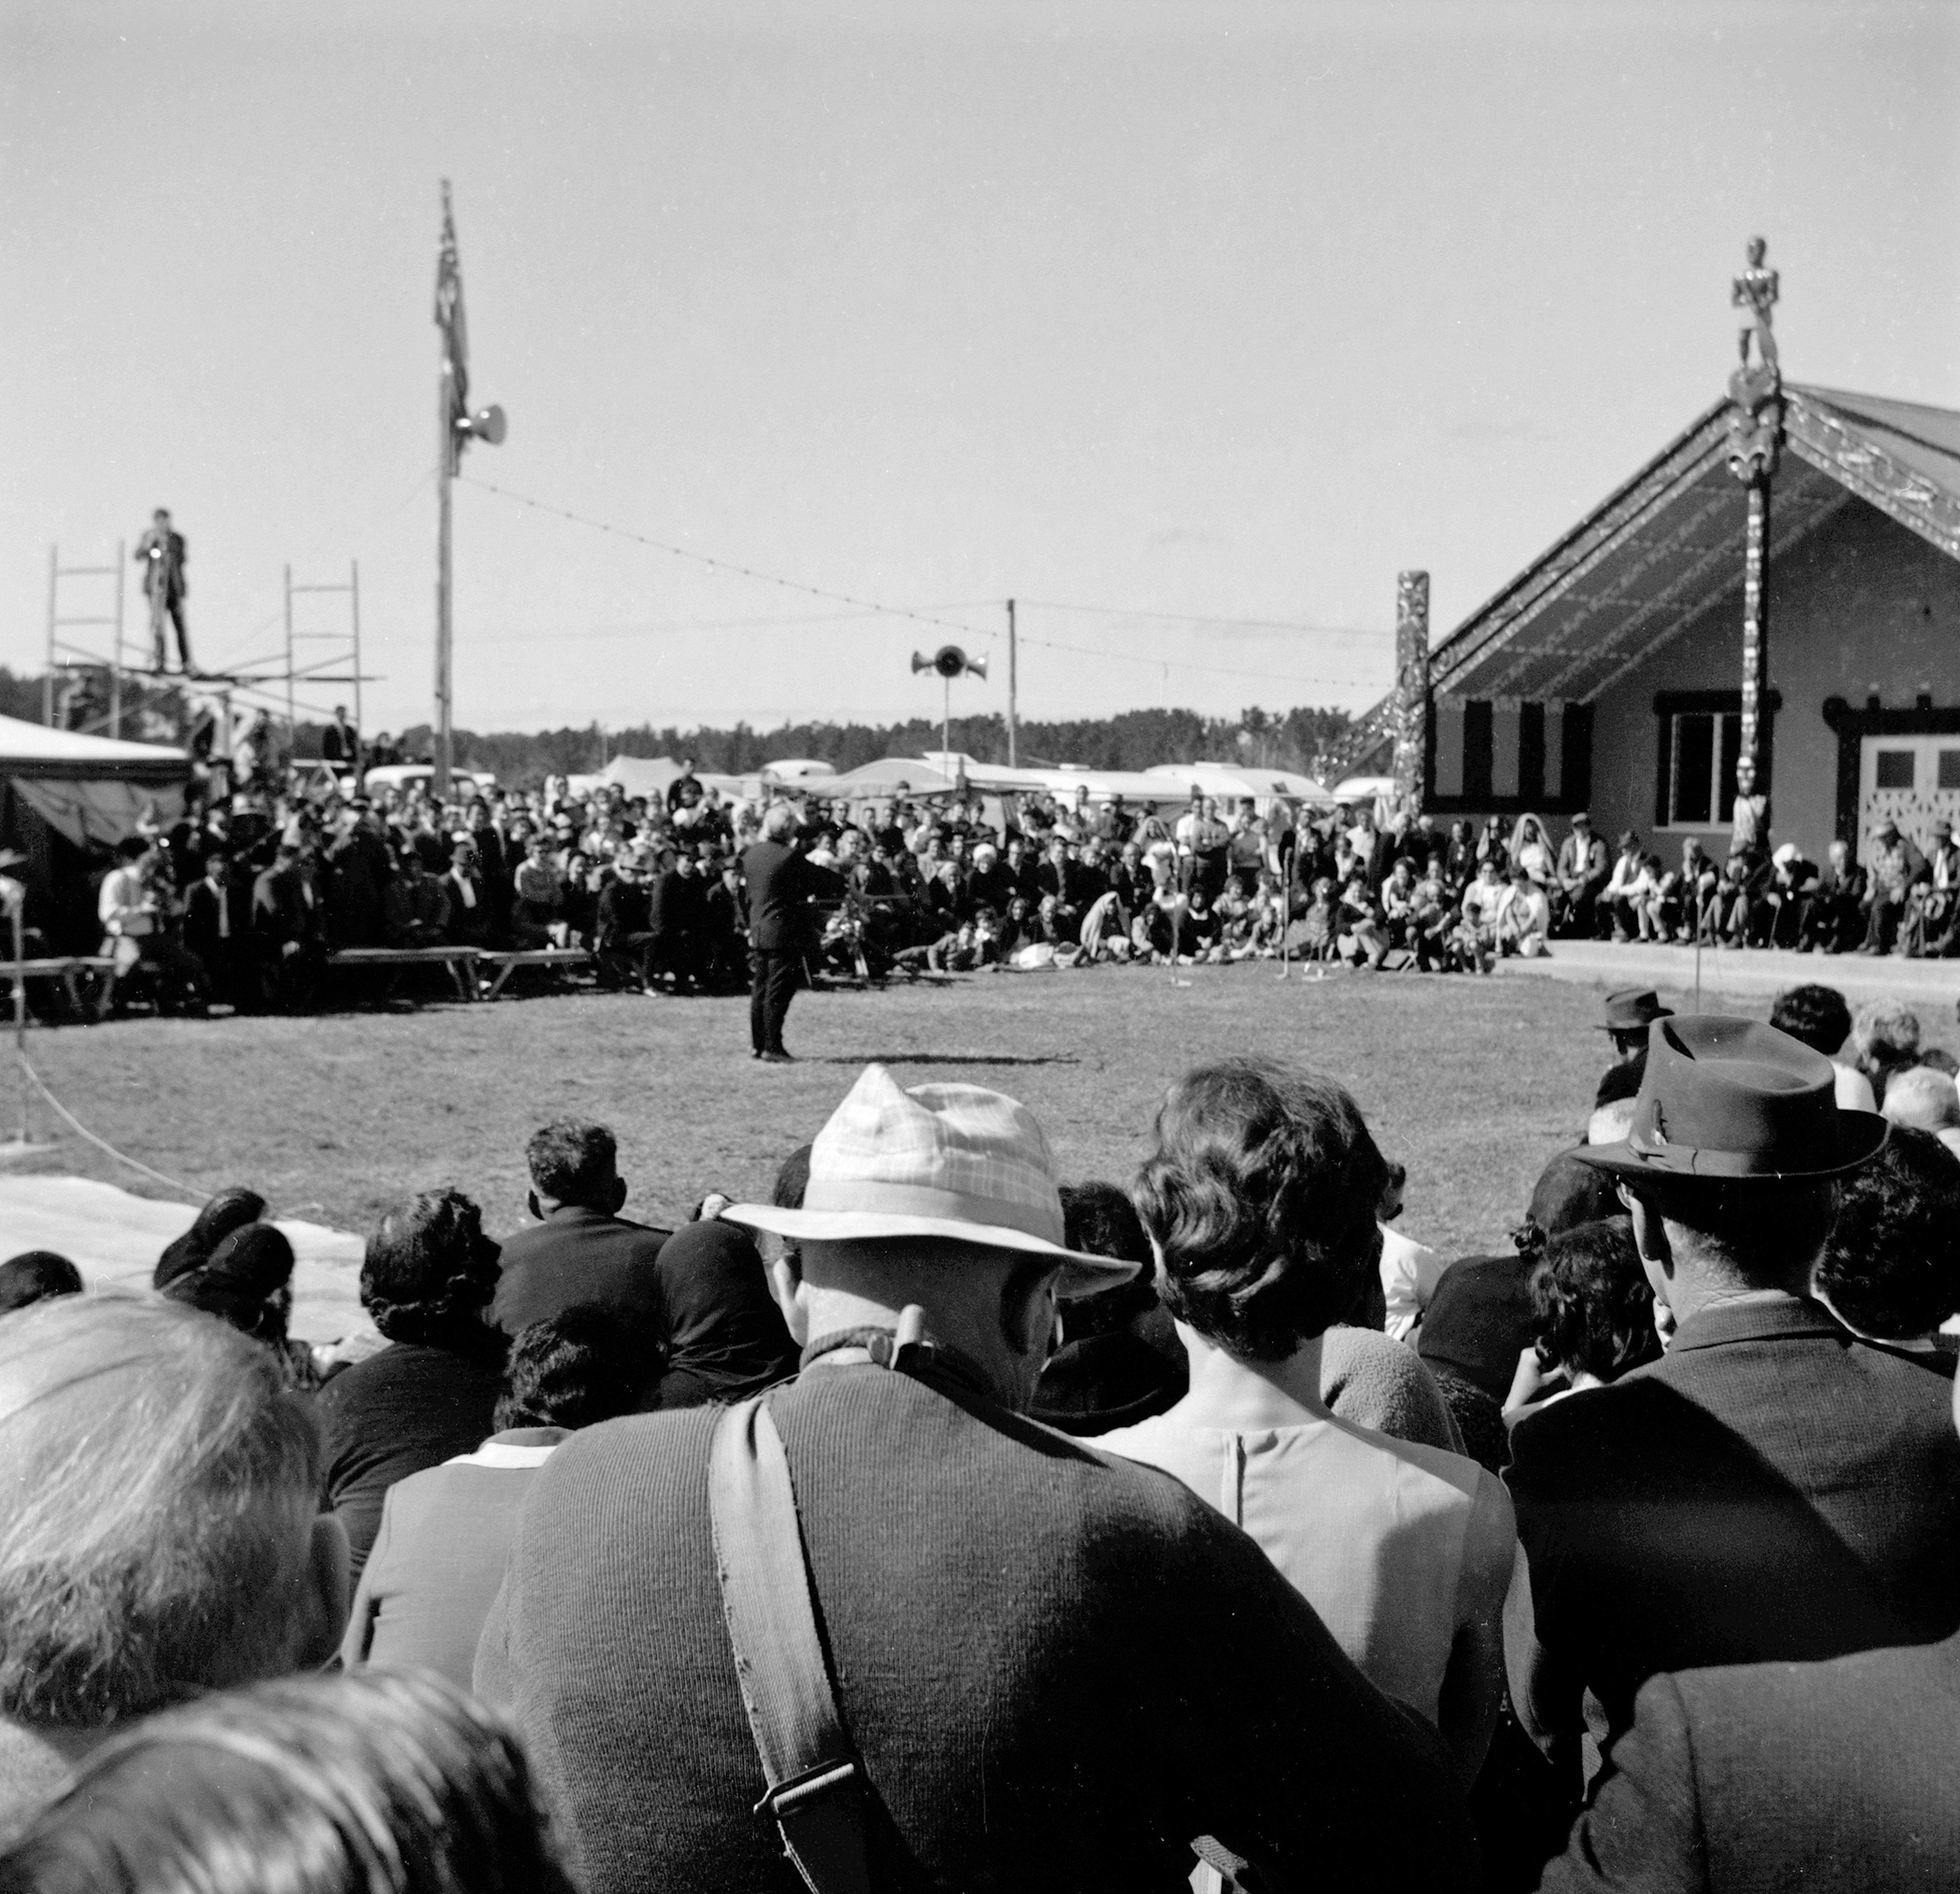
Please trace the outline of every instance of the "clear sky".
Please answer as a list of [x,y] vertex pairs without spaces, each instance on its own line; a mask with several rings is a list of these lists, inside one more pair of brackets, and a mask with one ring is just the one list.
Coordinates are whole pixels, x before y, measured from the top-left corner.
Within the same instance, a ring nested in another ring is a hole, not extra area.
[[[188,536],[196,655],[212,666],[278,651],[282,566],[321,582],[361,561],[371,729],[427,719],[433,623],[436,332],[430,320],[440,176],[455,187],[478,396],[509,410],[508,444],[469,454],[467,474],[701,554],[957,622],[996,671],[957,688],[961,709],[1004,707],[1004,597],[1023,598],[1022,715],[1095,715],[1135,706],[1366,705],[1388,685],[1395,571],[1429,568],[1440,636],[1718,396],[1734,351],[1728,286],[1755,231],[1784,276],[1777,329],[1791,378],[1960,407],[1960,12],[1949,4],[1237,3],[1233,0],[553,4],[4,1],[0,12],[0,664],[39,668],[50,541],[75,563],[134,538],[161,503]],[[457,720],[469,727],[937,715],[939,689],[906,662],[950,633],[860,615],[556,520],[468,484],[456,489]]]

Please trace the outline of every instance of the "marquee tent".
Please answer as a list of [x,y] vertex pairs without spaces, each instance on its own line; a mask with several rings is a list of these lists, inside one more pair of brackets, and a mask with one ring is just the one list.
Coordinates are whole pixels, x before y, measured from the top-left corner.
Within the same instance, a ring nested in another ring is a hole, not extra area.
[[[153,801],[167,818],[181,809],[182,793],[193,771],[183,751],[49,728],[20,720],[0,716],[0,774],[11,794],[55,832],[78,847],[107,846],[133,831],[144,807]],[[9,828],[19,817],[9,809]]]

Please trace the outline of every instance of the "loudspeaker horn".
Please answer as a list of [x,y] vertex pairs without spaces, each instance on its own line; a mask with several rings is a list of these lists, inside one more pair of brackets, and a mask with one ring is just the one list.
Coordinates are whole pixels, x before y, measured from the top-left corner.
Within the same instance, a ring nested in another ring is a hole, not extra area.
[[476,412],[460,424],[460,429],[491,445],[502,444],[507,436],[507,417],[500,406],[493,404]]

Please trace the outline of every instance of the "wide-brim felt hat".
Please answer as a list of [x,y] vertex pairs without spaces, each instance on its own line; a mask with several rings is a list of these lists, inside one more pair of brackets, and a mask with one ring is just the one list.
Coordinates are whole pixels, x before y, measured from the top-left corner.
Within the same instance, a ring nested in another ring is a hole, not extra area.
[[1130,1281],[1139,1264],[1068,1249],[1054,1160],[1042,1127],[1027,1107],[1001,1093],[965,1084],[930,1084],[903,1089],[883,1065],[869,1064],[813,1143],[802,1208],[737,1203],[721,1213],[724,1219],[788,1238],[814,1242],[845,1242],[903,1237],[934,1237],[958,1244],[1013,1250],[1055,1258],[1063,1265],[1058,1288],[1063,1297],[1088,1295]]
[[1827,1058],[1762,1021],[1718,1016],[1688,1016],[1658,1020],[1650,1027],[1645,1071],[1629,1135],[1621,1142],[1577,1148],[1575,1157],[1631,1181],[1688,1180],[1762,1184],[1827,1178],[1855,1170],[1879,1152],[1890,1129],[1878,1114],[1841,1110],[1836,1103],[1834,1069]]
[[1596,1029],[1619,1033],[1644,1032],[1655,1019],[1673,1017],[1673,1009],[1663,1006],[1654,989],[1627,989],[1608,993],[1603,1001],[1604,1017]]

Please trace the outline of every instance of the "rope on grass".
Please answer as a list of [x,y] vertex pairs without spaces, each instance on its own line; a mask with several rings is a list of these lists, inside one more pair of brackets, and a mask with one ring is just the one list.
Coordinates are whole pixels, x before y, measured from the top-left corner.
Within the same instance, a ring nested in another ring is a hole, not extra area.
[[209,1194],[168,1176],[127,1156],[88,1128],[66,1108],[42,1079],[23,1050],[16,1053],[24,1075],[54,1112],[78,1135],[114,1159],[138,1173],[202,1204]]

